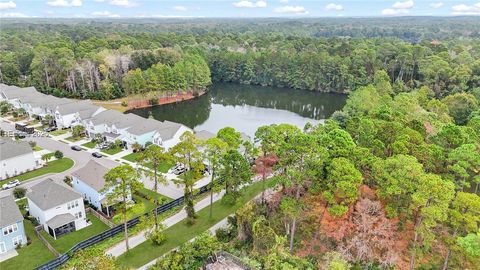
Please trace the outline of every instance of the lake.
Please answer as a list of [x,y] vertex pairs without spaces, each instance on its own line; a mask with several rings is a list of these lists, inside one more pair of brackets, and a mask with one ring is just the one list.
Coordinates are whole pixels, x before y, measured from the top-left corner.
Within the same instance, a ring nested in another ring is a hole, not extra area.
[[206,130],[215,133],[220,129],[227,126],[234,127],[237,131],[244,132],[253,138],[254,134],[258,127],[265,125],[287,123],[303,128],[306,123],[318,124],[329,117],[337,110],[342,109],[346,101],[347,95],[331,93],[323,93],[299,90],[280,88],[222,83],[215,83],[208,93],[195,99],[176,103],[156,106],[148,108],[130,110],[129,112],[148,118],[150,114],[157,120],[166,120],[181,123],[197,131]]

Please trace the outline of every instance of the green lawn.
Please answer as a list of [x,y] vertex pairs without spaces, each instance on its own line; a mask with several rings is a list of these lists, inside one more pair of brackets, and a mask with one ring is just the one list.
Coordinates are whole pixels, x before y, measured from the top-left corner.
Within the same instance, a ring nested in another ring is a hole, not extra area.
[[17,179],[20,181],[24,181],[27,180],[43,175],[50,173],[59,173],[64,171],[70,168],[74,165],[74,161],[69,158],[63,158],[61,159],[48,162],[48,166],[45,166],[41,168],[16,176],[6,180],[10,180]]
[[[209,217],[209,206],[197,212],[198,217],[195,224],[190,226],[186,224],[186,221],[184,220],[166,229],[165,231],[167,238],[166,242],[160,246],[154,245],[151,241],[147,241],[135,247],[116,259],[120,266],[128,268],[137,268],[161,256],[172,249],[188,241],[208,229],[234,212],[257,195],[261,193],[262,187],[262,182],[257,182],[245,188],[242,193],[242,197],[238,199],[237,203],[234,205],[228,205],[224,204],[220,201],[215,202],[213,205],[213,215],[211,219]],[[272,179],[268,182],[270,187],[275,182]]]
[[95,148],[96,144],[96,142],[91,141],[89,142],[88,142],[84,144],[81,145],[85,147],[87,148],[91,148],[89,149]]
[[42,147],[36,145],[36,146],[33,147],[33,151],[40,151],[44,149],[42,148],[40,148]]
[[71,142],[76,142],[81,140],[85,137],[79,136],[72,136],[64,139]]
[[112,155],[116,154],[124,150],[124,148],[120,147],[114,147],[116,148],[107,149],[100,151],[107,154]]
[[102,232],[109,229],[109,227],[92,214],[88,213],[87,217],[92,223],[92,224],[82,229],[65,235],[60,237],[56,240],[45,231],[41,232],[47,241],[60,253],[64,253],[77,243],[89,238]]
[[[173,167],[175,163],[172,160],[171,162],[167,162],[159,164],[158,169],[159,172],[166,173],[169,169]],[[122,159],[132,162],[137,162],[141,154],[141,152],[135,152],[122,157]],[[146,164],[146,167],[153,169],[153,165],[149,164]]]
[[65,134],[70,130],[66,129],[59,129],[54,131],[53,131],[49,133],[50,135],[55,136],[59,136]]
[[0,270],[12,270],[29,269],[33,269],[55,258],[55,257],[44,245],[41,241],[36,235],[32,224],[29,220],[24,220],[25,232],[28,238],[31,242],[30,244],[18,250],[19,255],[0,263]]
[[172,200],[171,198],[164,196],[152,190],[144,188],[136,192],[141,193],[147,196],[148,197],[152,198],[152,200],[156,198],[160,203],[160,204],[168,202]]

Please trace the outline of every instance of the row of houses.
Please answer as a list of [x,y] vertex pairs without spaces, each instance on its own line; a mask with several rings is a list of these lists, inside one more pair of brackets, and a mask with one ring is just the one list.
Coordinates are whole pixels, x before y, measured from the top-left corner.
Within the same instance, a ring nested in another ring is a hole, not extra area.
[[133,114],[126,114],[113,110],[109,110],[102,107],[94,105],[90,100],[77,100],[65,98],[60,98],[38,92],[34,87],[21,88],[16,86],[11,86],[0,83],[0,101],[6,101],[13,105],[16,109],[22,108],[32,117],[43,119],[47,116],[51,116],[54,125],[60,129],[70,128],[77,125],[81,125],[85,127],[86,134],[91,138],[100,138],[106,141],[113,142],[119,140],[128,148],[135,144],[139,144],[143,146],[148,143],[153,143],[162,146],[167,150],[178,143],[181,135],[185,132],[192,130],[181,124],[168,121],[159,121],[151,119],[147,119]]

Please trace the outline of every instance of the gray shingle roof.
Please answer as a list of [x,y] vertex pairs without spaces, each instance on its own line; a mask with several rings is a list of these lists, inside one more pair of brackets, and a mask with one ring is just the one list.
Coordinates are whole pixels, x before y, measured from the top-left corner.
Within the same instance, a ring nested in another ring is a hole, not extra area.
[[97,114],[91,118],[90,119],[94,125],[105,124],[111,125],[117,122],[125,115],[117,111],[111,110],[106,110]]
[[79,112],[83,110],[90,109],[94,106],[91,102],[90,100],[81,100],[79,101],[75,100],[69,103],[58,105],[57,109],[60,114],[65,115],[74,113]]
[[24,219],[17,205],[14,200],[13,196],[11,195],[4,197],[0,198],[0,228],[16,223],[23,220]]
[[106,167],[91,159],[86,165],[71,174],[76,177],[86,184],[93,188],[94,190],[99,191],[104,187],[105,183],[104,176],[110,169]]
[[146,119],[142,118],[142,119],[136,122],[133,126],[128,129],[128,132],[135,135],[140,135],[157,130],[157,129],[161,129],[163,126],[162,122],[156,120],[150,119]]
[[195,133],[195,136],[200,140],[205,141],[216,136],[217,135],[213,133],[205,130],[203,130]]
[[54,229],[71,222],[75,220],[75,218],[72,214],[68,213],[64,213],[66,214],[61,214],[57,215],[49,220],[47,222],[48,227]]
[[172,139],[177,132],[183,125],[178,123],[168,121],[164,121],[163,123],[162,121],[162,125],[157,131],[160,135],[162,139],[163,140],[167,140]]
[[19,98],[24,97],[38,93],[34,87],[21,88],[16,86],[11,86],[3,84],[0,84],[0,91],[4,93],[7,97],[9,99]]
[[43,210],[47,210],[57,206],[62,205],[73,200],[83,198],[80,194],[63,184],[56,183],[51,179],[47,179],[30,188],[31,192],[27,193],[27,197],[36,204],[39,208]]
[[23,141],[17,141],[19,142],[6,138],[0,138],[0,160],[4,160],[18,156],[24,155],[29,153],[33,153],[33,151],[28,143]]

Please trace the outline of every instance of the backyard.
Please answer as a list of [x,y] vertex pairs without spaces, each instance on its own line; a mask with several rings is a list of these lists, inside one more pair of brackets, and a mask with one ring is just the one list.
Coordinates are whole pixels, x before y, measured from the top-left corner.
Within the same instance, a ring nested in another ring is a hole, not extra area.
[[9,179],[5,180],[6,181],[17,179],[20,181],[24,181],[50,173],[59,173],[71,168],[74,164],[73,160],[69,158],[61,158],[63,159],[55,160],[51,161],[47,163],[49,165],[38,169],[13,177]]
[[[167,239],[162,245],[158,246],[149,241],[144,242],[129,251],[118,257],[117,261],[121,267],[132,268],[137,268],[161,256],[176,247],[188,241],[211,227],[233,213],[248,201],[252,199],[262,191],[262,182],[257,182],[243,189],[241,196],[234,205],[224,204],[221,200],[213,203],[213,216],[209,219],[209,206],[197,212],[198,216],[194,225],[188,225],[184,219],[176,224],[164,230]],[[276,182],[272,179],[268,182],[268,186],[273,186]]]
[[92,223],[92,224],[82,229],[65,235],[60,237],[56,240],[45,231],[42,230],[41,234],[45,237],[50,244],[60,253],[64,253],[70,249],[71,247],[80,242],[109,229],[109,227],[101,221],[95,216],[93,214],[87,213],[87,217]]

